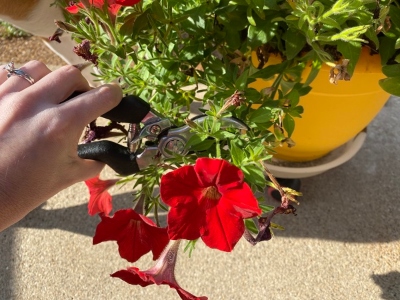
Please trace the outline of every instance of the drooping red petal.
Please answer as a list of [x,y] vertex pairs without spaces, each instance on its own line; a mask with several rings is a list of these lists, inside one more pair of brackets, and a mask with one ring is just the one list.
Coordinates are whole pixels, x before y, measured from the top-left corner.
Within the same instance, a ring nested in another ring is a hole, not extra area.
[[95,235],[93,239],[93,244],[97,244],[106,241],[117,241],[119,248],[120,256],[130,262],[134,262],[151,250],[153,254],[153,260],[157,259],[168,244],[169,240],[166,228],[157,227],[152,220],[142,215],[138,214],[132,209],[118,210],[113,217],[108,217],[101,214],[101,222],[98,224]]
[[186,300],[207,300],[208,298],[203,296],[201,297],[197,297],[183,289],[178,285],[174,283],[168,282],[164,282],[156,283],[152,275],[146,274],[146,271],[141,271],[135,267],[131,267],[125,270],[121,270],[111,274],[111,277],[115,277],[119,278],[128,283],[132,285],[139,285],[143,287],[153,284],[158,284],[156,285],[165,284],[169,285],[172,288],[176,289],[177,292],[181,299]]
[[125,270],[118,271],[110,275],[113,277],[117,277],[133,285],[139,285],[143,287],[153,284],[159,285],[164,284],[168,285],[176,290],[182,300],[207,300],[207,297],[197,297],[181,288],[176,280],[174,275],[178,249],[179,247],[180,239],[169,244],[165,250],[164,250],[156,264],[151,268],[145,271],[141,271],[135,267],[131,267]]
[[119,179],[109,180],[101,180],[98,176],[91,179],[85,181],[85,183],[89,189],[90,197],[88,204],[88,209],[89,215],[94,215],[98,213],[103,213],[108,216],[112,209],[112,198],[110,194],[109,194],[107,190],[114,185]]
[[154,282],[150,280],[148,276],[135,267],[129,267],[128,269],[124,270],[120,270],[112,274],[111,273],[111,277],[115,277],[119,278],[128,283],[132,285],[139,285],[143,287],[145,287],[149,285],[154,284]]

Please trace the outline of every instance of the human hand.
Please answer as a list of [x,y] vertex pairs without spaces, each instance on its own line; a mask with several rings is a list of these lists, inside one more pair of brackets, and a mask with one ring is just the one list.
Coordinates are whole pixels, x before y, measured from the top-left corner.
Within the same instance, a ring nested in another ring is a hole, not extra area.
[[[21,219],[32,210],[63,189],[75,183],[93,177],[101,171],[104,166],[102,162],[80,159],[77,154],[77,144],[85,126],[99,116],[110,110],[118,104],[122,97],[122,92],[119,86],[108,84],[91,90],[89,85],[78,69],[72,66],[65,66],[52,72],[42,63],[37,61],[30,61],[20,69],[31,76],[36,81],[32,85],[24,78],[13,76],[7,79],[7,71],[0,65],[0,231]],[[66,102],[61,103],[75,91],[86,92]]]

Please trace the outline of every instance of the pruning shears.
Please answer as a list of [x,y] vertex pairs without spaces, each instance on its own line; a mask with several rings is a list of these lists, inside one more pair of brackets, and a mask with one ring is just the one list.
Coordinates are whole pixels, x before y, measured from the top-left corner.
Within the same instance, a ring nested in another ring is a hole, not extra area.
[[[122,98],[120,104],[110,111],[101,116],[117,123],[128,123],[129,127],[127,145],[123,145],[107,140],[97,141],[78,145],[78,156],[84,159],[90,159],[103,162],[110,166],[117,173],[124,176],[130,175],[138,172],[152,165],[156,165],[164,159],[172,158],[177,155],[184,156],[192,150],[187,145],[188,140],[195,134],[189,125],[178,127],[174,126],[170,120],[153,111],[148,103],[139,97],[134,95],[129,95]],[[234,128],[240,130],[248,130],[247,125],[238,119],[231,117],[221,118],[222,128]],[[192,119],[191,122],[201,125],[209,117],[205,115],[201,115]],[[78,94],[74,93],[69,99]]]

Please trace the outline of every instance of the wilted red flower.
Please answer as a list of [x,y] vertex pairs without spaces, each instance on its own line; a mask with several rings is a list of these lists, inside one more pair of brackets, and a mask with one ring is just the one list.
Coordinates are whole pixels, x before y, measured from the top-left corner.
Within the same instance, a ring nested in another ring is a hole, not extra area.
[[188,292],[180,287],[176,280],[174,275],[177,253],[179,247],[180,239],[171,243],[164,251],[161,255],[155,266],[145,271],[141,271],[135,267],[131,267],[125,270],[120,270],[110,275],[113,277],[117,277],[132,285],[139,285],[143,287],[153,284],[166,284],[175,289],[179,295],[181,299],[188,300],[207,300],[207,297],[197,297]]
[[88,205],[88,209],[89,215],[94,215],[98,213],[103,213],[108,216],[112,209],[112,198],[110,194],[109,194],[107,190],[114,185],[119,179],[109,180],[102,180],[97,176],[93,178],[85,181],[85,183],[89,189],[90,197]]
[[130,262],[135,262],[142,256],[150,251],[153,253],[153,260],[157,259],[168,244],[169,240],[166,228],[157,227],[151,219],[137,213],[132,209],[127,209],[116,211],[113,217],[108,217],[102,214],[100,215],[102,220],[98,225],[93,240],[93,244],[97,244],[106,241],[117,241],[119,248],[120,256]]
[[162,200],[171,207],[168,216],[168,232],[170,239],[184,239],[193,240],[201,237],[207,246],[224,251],[230,252],[234,247],[243,234],[245,229],[243,219],[251,218],[262,213],[258,203],[249,186],[245,183],[243,174],[240,169],[224,160],[207,158],[199,158],[194,166],[185,166],[164,175],[161,179],[160,191]]
[[[140,2],[140,0],[108,0],[108,8],[110,13],[115,16],[121,7],[122,6],[132,6]],[[84,6],[81,1],[77,3],[73,1],[71,1],[66,9],[70,13],[74,14],[78,13],[80,9],[84,8]],[[93,6],[101,9],[103,6],[105,1],[103,0],[89,0],[89,3]]]

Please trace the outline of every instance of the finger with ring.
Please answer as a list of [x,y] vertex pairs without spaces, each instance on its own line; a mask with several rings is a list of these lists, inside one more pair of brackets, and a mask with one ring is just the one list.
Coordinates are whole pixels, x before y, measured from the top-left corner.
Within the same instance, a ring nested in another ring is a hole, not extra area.
[[31,84],[35,83],[34,82],[34,79],[26,73],[20,69],[18,69],[14,67],[14,62],[10,62],[3,68],[8,72],[7,77],[8,78],[9,78],[13,75],[15,75],[25,79]]
[[19,68],[16,68],[13,62],[8,63],[0,69],[0,94],[7,93],[18,92],[35,85],[38,80],[52,72],[46,66],[46,65],[38,61],[30,61],[24,65]]

